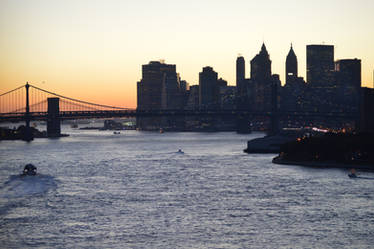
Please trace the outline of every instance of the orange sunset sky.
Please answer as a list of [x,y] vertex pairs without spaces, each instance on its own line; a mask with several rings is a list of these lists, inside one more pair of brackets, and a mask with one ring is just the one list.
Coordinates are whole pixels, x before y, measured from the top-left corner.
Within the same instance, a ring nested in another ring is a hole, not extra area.
[[219,76],[227,80],[231,86],[235,84],[235,61],[238,54],[242,54],[246,60],[246,74],[249,78],[249,62],[259,51],[264,40],[272,61],[272,72],[279,74],[284,85],[285,60],[291,41],[298,58],[300,75],[306,77],[306,44],[330,44],[335,46],[335,59],[358,58],[362,60],[362,85],[373,87],[374,54],[374,0],[320,0],[308,1],[286,0],[267,0],[257,1],[247,0],[215,1],[211,0],[199,1],[159,0],[155,1],[97,0],[0,0],[0,94],[29,82],[41,88],[70,97],[97,103],[126,107],[136,107],[136,83],[141,77],[141,65],[153,60],[164,59],[166,63],[175,64],[182,79],[187,80],[191,85],[198,84],[198,74],[204,66],[212,66]]

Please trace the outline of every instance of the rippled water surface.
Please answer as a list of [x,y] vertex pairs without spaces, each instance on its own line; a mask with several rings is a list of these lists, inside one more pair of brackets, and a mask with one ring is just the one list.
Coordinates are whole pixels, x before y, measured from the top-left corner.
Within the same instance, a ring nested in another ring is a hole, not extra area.
[[[233,133],[158,133],[126,131],[118,135],[105,131],[69,131],[70,137],[58,139],[38,139],[30,143],[19,141],[0,141],[0,243],[2,248],[238,248],[373,248],[374,242],[374,179],[348,179],[346,171],[338,169],[325,169],[321,170],[295,166],[275,165],[271,163],[272,155],[249,155],[242,152],[248,139],[257,137],[263,134],[240,135]],[[19,178],[19,174],[26,163],[32,163],[38,167],[39,176]],[[363,176],[374,177],[374,173],[362,172]],[[178,149],[182,149],[184,153],[178,153]]]

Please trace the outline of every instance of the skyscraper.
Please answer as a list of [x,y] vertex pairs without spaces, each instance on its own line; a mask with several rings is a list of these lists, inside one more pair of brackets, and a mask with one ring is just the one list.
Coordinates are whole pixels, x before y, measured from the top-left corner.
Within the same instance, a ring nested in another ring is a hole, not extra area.
[[[179,77],[176,71],[176,65],[167,64],[157,61],[151,61],[150,63],[142,66],[142,79],[137,84],[137,110],[150,110],[173,109],[181,108],[181,104],[184,103],[180,93]],[[163,126],[161,118],[137,118],[137,126],[142,129],[157,129]]]
[[335,62],[335,87],[337,90],[335,95],[336,97],[336,102],[340,110],[344,112],[356,112],[359,110],[359,106],[361,90],[361,60],[357,59],[343,59]]
[[270,111],[272,102],[271,98],[272,92],[272,85],[273,81],[271,73],[271,61],[268,53],[266,49],[265,44],[263,44],[260,51],[251,61],[251,77],[250,90],[251,94],[250,98],[251,106],[252,110],[261,111]]
[[137,83],[138,87],[138,91],[137,98],[138,102],[137,109],[142,110],[160,110],[162,107],[162,95],[163,89],[168,88],[168,87],[173,88],[172,84],[178,84],[177,81],[176,66],[167,64],[157,61],[151,61],[150,63],[142,66],[142,79]]
[[218,107],[219,101],[219,92],[218,85],[217,81],[218,75],[213,69],[213,68],[208,66],[203,68],[203,71],[199,73],[199,102],[200,108],[205,109],[215,109]]
[[303,98],[305,98],[306,89],[307,87],[302,77],[298,77],[298,64],[297,57],[295,53],[291,43],[291,47],[288,54],[286,58],[286,83],[284,87],[280,89],[282,97],[281,100],[281,108],[288,111],[293,110],[297,110],[302,109],[304,103]]
[[296,55],[291,44],[291,47],[286,59],[286,84],[288,84],[296,80],[298,76],[298,64]]
[[262,80],[271,78],[271,61],[265,45],[264,42],[259,53],[252,59],[250,63],[251,65],[251,79],[256,80]]
[[324,87],[329,86],[333,82],[334,66],[334,45],[307,45],[307,82],[313,87]]
[[343,87],[349,87],[360,88],[361,86],[361,60],[357,59],[342,59],[344,60],[339,60],[335,62],[335,66],[336,76],[337,85]]
[[244,83],[245,85],[244,79],[245,81],[245,60],[243,56],[238,56],[236,62],[236,83],[237,91],[238,95],[242,95],[245,90]]

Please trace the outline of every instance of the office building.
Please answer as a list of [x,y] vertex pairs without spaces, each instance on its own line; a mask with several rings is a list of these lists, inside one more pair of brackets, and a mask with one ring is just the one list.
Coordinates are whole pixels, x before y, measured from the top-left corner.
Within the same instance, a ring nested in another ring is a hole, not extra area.
[[244,87],[245,73],[245,60],[243,56],[239,56],[236,61],[236,89],[239,96],[245,94],[246,90],[245,85]]
[[271,61],[268,53],[266,49],[265,44],[263,44],[259,53],[250,61],[251,67],[251,76],[249,88],[249,98],[250,108],[255,111],[270,111],[271,107],[272,99],[271,100],[272,92],[272,85],[273,81],[271,73]]
[[310,86],[315,87],[326,87],[331,86],[334,80],[333,78],[334,72],[334,46],[330,45],[307,45],[307,82]]
[[[183,99],[180,88],[180,81],[179,76],[176,72],[176,65],[166,64],[164,62],[152,61],[150,63],[142,66],[142,79],[137,84],[137,109],[141,111],[146,110],[178,109],[182,108],[183,103]],[[137,118],[137,124],[138,128],[148,130],[158,129],[166,125],[170,125],[169,119],[153,118]]]
[[203,71],[199,73],[199,104],[201,109],[214,109],[218,108],[219,104],[219,93],[218,82],[217,77],[218,79],[218,74],[214,71],[212,67],[207,66],[203,68]]
[[338,86],[345,87],[349,87],[360,88],[361,86],[361,60],[357,59],[342,59],[344,60],[339,60],[335,62],[336,79],[336,83]]

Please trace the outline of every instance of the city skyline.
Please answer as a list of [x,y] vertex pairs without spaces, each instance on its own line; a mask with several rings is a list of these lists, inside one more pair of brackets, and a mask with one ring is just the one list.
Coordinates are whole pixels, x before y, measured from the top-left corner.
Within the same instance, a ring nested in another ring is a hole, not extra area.
[[370,12],[374,7],[374,2],[362,0],[355,3],[348,1],[317,1],[313,3],[300,3],[296,1],[265,1],[258,3],[251,1],[234,1],[230,3],[213,1],[199,2],[165,1],[132,3],[125,1],[20,1],[1,1],[0,6],[0,32],[4,38],[0,42],[0,50],[3,55],[0,59],[0,82],[3,91],[10,90],[28,81],[47,89],[95,102],[132,107],[136,107],[136,83],[141,77],[141,66],[151,61],[162,59],[169,64],[175,64],[182,79],[193,85],[198,84],[199,72],[206,66],[210,66],[231,85],[235,85],[235,61],[239,53],[246,59],[246,77],[249,77],[249,62],[258,52],[264,41],[272,61],[272,73],[279,74],[283,86],[285,83],[285,63],[291,42],[298,60],[299,76],[306,78],[306,46],[312,44],[327,44],[335,46],[335,60],[359,58],[362,62],[362,85],[372,87],[374,63],[374,54],[371,47],[374,41],[374,35],[369,31],[374,20]]

